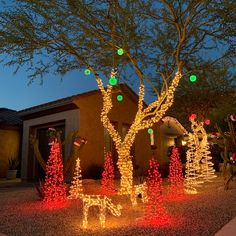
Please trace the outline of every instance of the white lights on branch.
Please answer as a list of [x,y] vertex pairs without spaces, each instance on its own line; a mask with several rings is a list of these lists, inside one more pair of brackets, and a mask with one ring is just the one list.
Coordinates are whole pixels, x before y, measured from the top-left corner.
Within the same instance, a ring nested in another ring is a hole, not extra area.
[[[117,71],[113,70],[111,73],[111,80],[106,89],[103,85],[103,82],[99,76],[96,76],[96,80],[99,88],[102,94],[103,100],[103,106],[101,114],[101,120],[104,126],[108,131],[111,137],[115,144],[117,150],[118,156],[118,166],[121,176],[119,193],[123,195],[124,194],[129,194],[132,192],[133,180],[133,166],[132,161],[130,157],[130,151],[135,139],[136,135],[140,130],[152,127],[156,123],[162,118],[173,103],[174,93],[177,87],[182,76],[181,72],[177,71],[171,85],[162,92],[156,101],[155,101],[143,109],[144,85],[140,82],[139,93],[138,110],[135,117],[133,122],[128,132],[123,140],[119,134],[110,121],[108,114],[112,108],[112,89],[115,84],[113,80],[116,76]],[[154,137],[150,136],[151,143],[154,143]]]
[[209,145],[207,139],[207,134],[204,128],[204,122],[195,120],[197,116],[193,113],[190,117],[192,133],[189,133],[188,148],[186,159],[187,159],[186,166],[185,185],[185,189],[187,193],[197,193],[197,189],[195,188],[205,181],[210,181],[217,176],[214,173],[216,172],[213,168],[213,164],[211,161],[212,157],[210,156]]
[[197,187],[200,183],[199,182],[199,174],[197,170],[197,168],[195,156],[196,148],[195,150],[196,145],[195,142],[195,138],[193,134],[191,133],[189,133],[188,137],[188,141],[187,143],[188,149],[186,153],[186,162],[185,179],[184,184],[186,193],[191,194],[196,194],[197,192]]
[[83,193],[82,178],[81,170],[80,165],[80,160],[81,159],[77,158],[76,163],[76,165],[74,173],[73,180],[72,180],[69,192],[69,199],[76,199],[80,197]]

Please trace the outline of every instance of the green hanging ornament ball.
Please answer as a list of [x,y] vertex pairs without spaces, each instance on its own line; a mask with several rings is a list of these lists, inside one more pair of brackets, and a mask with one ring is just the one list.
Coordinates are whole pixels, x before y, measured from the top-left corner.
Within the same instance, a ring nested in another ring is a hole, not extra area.
[[115,86],[117,83],[118,82],[116,77],[114,76],[109,79],[109,84],[113,86]]
[[117,54],[121,56],[122,55],[124,54],[124,50],[121,48],[120,47],[117,51]]
[[86,75],[90,75],[91,73],[92,72],[88,69],[85,69],[84,74]]
[[151,134],[149,135],[153,134],[153,129],[151,128],[148,129],[148,134]]
[[121,102],[123,99],[123,95],[119,94],[118,96],[117,94],[117,101]]
[[197,80],[197,76],[193,74],[193,75],[190,76],[189,80],[192,82],[196,82]]

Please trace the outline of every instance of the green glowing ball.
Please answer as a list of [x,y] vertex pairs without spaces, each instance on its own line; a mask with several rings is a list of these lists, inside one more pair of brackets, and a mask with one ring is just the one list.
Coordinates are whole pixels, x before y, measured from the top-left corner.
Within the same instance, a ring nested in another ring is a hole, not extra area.
[[115,86],[117,83],[117,78],[115,77],[111,77],[109,80],[109,84],[113,86]]
[[195,75],[191,75],[189,79],[190,79],[191,82],[196,82],[197,78],[197,76]]
[[92,72],[88,69],[85,69],[84,74],[86,75],[90,75],[91,73]]
[[117,51],[117,54],[121,56],[122,55],[124,54],[124,50],[121,48],[120,47]]
[[123,100],[123,95],[119,94],[118,96],[117,94],[117,101],[119,101],[119,102]]
[[153,134],[153,130],[154,129],[150,128],[149,127],[148,132],[150,135]]

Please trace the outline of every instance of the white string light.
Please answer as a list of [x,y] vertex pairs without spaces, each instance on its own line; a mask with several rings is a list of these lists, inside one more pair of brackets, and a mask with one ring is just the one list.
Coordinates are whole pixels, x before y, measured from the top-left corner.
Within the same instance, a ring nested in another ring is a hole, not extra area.
[[80,160],[81,159],[77,158],[76,163],[76,165],[74,173],[73,180],[72,180],[69,192],[69,197],[67,198],[72,199],[76,199],[80,197],[83,192],[82,183],[82,177],[80,165]]
[[138,132],[143,129],[152,127],[154,123],[156,123],[164,116],[166,112],[173,103],[174,93],[177,87],[182,76],[181,72],[177,71],[173,80],[170,86],[163,91],[158,98],[158,99],[143,109],[144,86],[141,82],[139,89],[139,95],[138,110],[136,114],[135,118],[128,132],[123,140],[108,118],[108,114],[112,108],[112,86],[108,85],[106,89],[104,88],[103,83],[99,76],[96,76],[96,80],[99,88],[102,94],[103,100],[103,108],[101,114],[101,120],[104,126],[108,131],[111,137],[115,144],[118,154],[118,160],[117,164],[121,175],[120,188],[119,194],[130,194],[132,190],[133,182],[133,167],[132,162],[130,158],[130,151],[133,143]]
[[130,199],[132,204],[132,206],[136,206],[137,204],[137,198],[140,194],[141,195],[141,199],[143,203],[146,203],[148,201],[147,190],[147,186],[146,182],[142,183],[144,184],[134,185],[132,191],[130,195]]
[[106,215],[106,209],[107,209],[115,216],[120,216],[122,207],[119,203],[118,205],[113,204],[111,199],[104,195],[83,195],[81,196],[83,203],[83,228],[87,228],[88,224],[88,212],[90,207],[95,206],[99,207],[100,213],[99,212],[99,217],[100,223],[103,229],[105,227]]

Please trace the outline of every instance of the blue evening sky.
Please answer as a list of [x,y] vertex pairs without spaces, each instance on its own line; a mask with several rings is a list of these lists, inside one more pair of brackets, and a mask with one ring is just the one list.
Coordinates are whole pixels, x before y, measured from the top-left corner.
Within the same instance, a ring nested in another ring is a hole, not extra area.
[[[0,82],[1,86],[0,99],[0,108],[7,108],[12,109],[17,111],[25,109],[30,107],[39,105],[59,99],[89,91],[98,89],[97,82],[96,84],[95,78],[92,74],[88,76],[84,75],[84,72],[78,71],[72,71],[67,74],[62,78],[60,75],[48,74],[43,78],[43,84],[40,84],[40,79],[35,79],[32,84],[28,84],[29,79],[25,70],[21,69],[14,75],[14,68],[10,67],[4,66],[0,64]],[[153,101],[153,97],[148,94],[146,90],[145,102],[149,103],[149,102]],[[138,88],[138,84],[133,84],[132,89],[137,92]],[[106,82],[104,82],[105,87],[106,86]]]
[[84,92],[98,88],[95,80],[92,75],[86,77],[83,73],[74,71],[67,74],[61,81],[61,77],[49,74],[45,77],[43,85],[40,85],[40,80],[35,80],[32,84],[28,85],[29,79],[27,78],[27,74],[23,69],[18,71],[17,74],[13,74],[15,68],[3,67],[0,63],[0,82],[1,86],[0,99],[0,107],[3,107],[15,110],[21,110],[30,107],[38,105],[58,99]]
[[[67,74],[61,79],[60,75],[49,74],[43,78],[44,83],[40,86],[40,79],[34,81],[32,84],[28,85],[29,80],[27,76],[26,70],[22,68],[15,74],[13,73],[16,68],[4,66],[0,63],[0,108],[7,108],[19,111],[20,110],[35,106],[52,101],[62,98],[85,92],[96,89],[99,89],[93,75],[85,76],[83,72],[75,71],[71,72]],[[14,4],[13,1],[5,1],[7,5]],[[0,0],[0,10],[5,6]],[[149,102],[154,99],[148,98]],[[1,55],[1,59],[5,56]],[[137,84],[135,88],[137,91]]]
[[[43,78],[44,83],[41,86],[40,79],[36,79],[32,84],[28,85],[29,79],[27,76],[26,69],[22,68],[15,74],[13,73],[16,68],[4,66],[0,63],[0,108],[7,108],[19,111],[20,110],[35,106],[62,98],[85,92],[92,90],[98,89],[97,84],[93,75],[87,76],[82,72],[78,71],[74,71],[66,74],[62,79],[60,75],[49,74]],[[0,0],[0,10],[5,6]],[[11,1],[6,1],[7,6],[14,3]],[[1,59],[5,56],[1,55]]]

